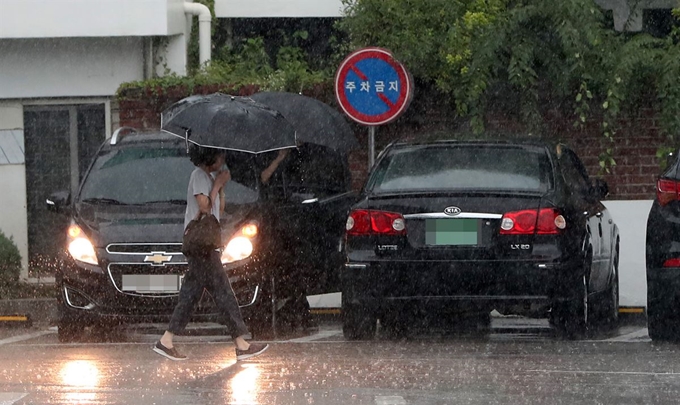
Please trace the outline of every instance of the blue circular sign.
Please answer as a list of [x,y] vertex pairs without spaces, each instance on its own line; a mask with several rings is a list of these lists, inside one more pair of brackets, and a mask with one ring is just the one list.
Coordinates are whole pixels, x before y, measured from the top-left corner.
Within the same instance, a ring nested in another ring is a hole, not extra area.
[[413,90],[411,77],[403,65],[394,59],[389,51],[379,48],[363,48],[349,55],[341,64],[336,74],[335,87],[336,97],[342,109],[349,117],[362,124],[369,125],[379,125],[387,123],[397,118],[408,106],[412,98]]

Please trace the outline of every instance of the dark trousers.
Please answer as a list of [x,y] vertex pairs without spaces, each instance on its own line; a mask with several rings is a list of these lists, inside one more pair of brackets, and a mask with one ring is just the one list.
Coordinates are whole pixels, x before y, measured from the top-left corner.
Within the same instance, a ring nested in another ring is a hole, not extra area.
[[213,296],[221,316],[229,330],[233,338],[244,335],[249,333],[244,321],[236,298],[228,277],[221,264],[219,252],[215,251],[206,256],[187,257],[189,269],[184,278],[179,294],[179,300],[170,320],[168,331],[176,334],[184,330],[189,321],[195,306],[205,289]]

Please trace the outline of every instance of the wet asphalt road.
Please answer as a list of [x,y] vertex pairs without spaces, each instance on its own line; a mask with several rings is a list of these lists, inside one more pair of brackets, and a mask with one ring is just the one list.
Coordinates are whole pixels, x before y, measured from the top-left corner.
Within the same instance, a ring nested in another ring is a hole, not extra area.
[[455,334],[421,330],[405,341],[380,335],[371,342],[348,342],[343,339],[340,324],[335,322],[321,324],[318,329],[306,332],[283,332],[275,339],[269,339],[271,347],[265,354],[249,361],[236,363],[233,345],[220,329],[198,324],[193,336],[177,337],[177,347],[190,357],[186,362],[173,362],[151,352],[151,346],[158,336],[154,325],[132,329],[113,337],[88,336],[80,343],[64,344],[58,342],[55,330],[39,325],[29,329],[0,328],[0,404],[343,404],[368,404],[383,405],[416,404],[672,404],[680,402],[680,345],[650,343],[643,325],[625,325],[615,331],[596,333],[581,341],[564,341],[554,335],[544,320],[508,319],[493,319],[491,334]]

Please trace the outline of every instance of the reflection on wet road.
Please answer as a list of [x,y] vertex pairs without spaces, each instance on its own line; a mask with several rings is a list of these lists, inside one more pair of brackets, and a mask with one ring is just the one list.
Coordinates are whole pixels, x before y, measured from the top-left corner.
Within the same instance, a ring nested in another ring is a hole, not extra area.
[[556,338],[543,319],[502,318],[494,320],[489,334],[455,334],[429,330],[419,331],[405,340],[382,335],[369,342],[344,341],[339,323],[326,323],[308,333],[287,333],[275,340],[267,353],[250,361],[235,362],[234,348],[227,336],[207,329],[193,335],[177,337],[177,346],[190,357],[186,362],[172,362],[153,353],[150,346],[159,335],[154,327],[130,329],[115,341],[101,342],[85,339],[82,343],[58,344],[55,331],[47,328],[30,330],[0,330],[0,404],[377,404],[674,404],[680,395],[680,367],[678,361],[678,346],[671,344],[651,344],[643,326],[629,325],[579,341],[567,341]]

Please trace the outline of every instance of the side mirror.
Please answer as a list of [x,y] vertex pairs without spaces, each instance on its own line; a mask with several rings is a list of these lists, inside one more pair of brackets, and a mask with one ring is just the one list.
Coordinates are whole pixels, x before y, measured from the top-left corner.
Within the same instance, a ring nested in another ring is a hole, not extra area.
[[59,191],[50,195],[46,200],[47,209],[52,212],[68,214],[70,211],[70,192],[66,191]]
[[608,185],[607,182],[601,179],[594,179],[591,189],[591,192],[593,196],[599,199],[602,199],[606,197],[609,193]]
[[668,152],[664,157],[663,165],[663,169],[665,170],[671,166],[677,157],[678,156],[677,152]]

